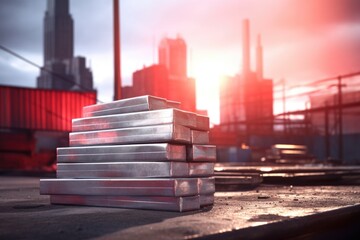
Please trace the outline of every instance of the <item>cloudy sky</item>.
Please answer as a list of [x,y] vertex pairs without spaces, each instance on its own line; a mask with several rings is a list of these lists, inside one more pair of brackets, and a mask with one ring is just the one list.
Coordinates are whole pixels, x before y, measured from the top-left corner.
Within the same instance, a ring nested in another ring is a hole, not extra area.
[[[213,122],[218,122],[218,83],[224,75],[234,75],[240,72],[242,60],[241,48],[242,44],[241,27],[243,18],[249,18],[251,23],[251,39],[254,48],[257,33],[261,33],[264,47],[264,75],[278,83],[284,77],[288,86],[360,70],[360,1],[354,0],[183,0],[121,0],[121,35],[123,84],[130,85],[132,72],[157,61],[157,45],[163,36],[174,37],[179,33],[188,44],[188,63],[189,75],[196,78],[198,98],[197,105],[199,109],[208,109]],[[99,99],[106,102],[112,100],[113,72],[112,35],[112,0],[70,0],[70,10],[75,23],[75,54],[85,56],[92,68]],[[43,63],[42,50],[43,19],[46,6],[46,0],[0,0],[0,44],[16,52],[40,65]],[[35,87],[39,70],[0,50],[0,84],[9,85]]]

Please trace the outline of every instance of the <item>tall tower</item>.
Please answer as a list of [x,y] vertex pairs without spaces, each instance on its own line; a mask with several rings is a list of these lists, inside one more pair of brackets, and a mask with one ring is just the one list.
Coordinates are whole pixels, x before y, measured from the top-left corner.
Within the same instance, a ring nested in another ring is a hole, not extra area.
[[45,13],[44,22],[44,65],[50,61],[61,61],[73,58],[74,47],[73,40],[74,36],[73,25],[73,20],[69,12],[69,0],[47,0],[47,9]]
[[263,48],[261,42],[261,36],[260,33],[257,37],[256,57],[256,71],[258,81],[263,79]]
[[244,19],[243,22],[243,68],[242,66],[243,75],[245,79],[248,77],[251,70],[250,67],[250,61],[251,63],[250,56],[250,34],[249,19]]
[[44,65],[37,80],[37,86],[40,88],[66,90],[84,90],[88,91],[93,90],[93,84],[92,73],[90,69],[86,67],[86,59],[83,57],[74,57],[74,25],[72,17],[69,11],[69,0],[47,0],[47,8],[45,13],[44,22]]
[[187,80],[187,48],[184,39],[178,36],[176,39],[165,38],[160,42],[159,49],[159,64],[167,67],[169,75],[169,80]]

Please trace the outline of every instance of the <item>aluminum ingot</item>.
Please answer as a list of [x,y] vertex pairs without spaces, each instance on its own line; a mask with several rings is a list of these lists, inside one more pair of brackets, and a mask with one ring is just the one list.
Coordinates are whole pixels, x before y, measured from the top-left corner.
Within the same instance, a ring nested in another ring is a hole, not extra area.
[[83,108],[83,117],[100,116],[114,114],[119,114],[124,113],[144,111],[155,110],[167,108],[167,104],[166,99],[147,95],[143,96],[125,99],[114,101],[109,103],[105,103],[87,106]]
[[215,204],[214,203],[214,194],[208,194],[204,195],[200,195],[200,205],[201,207],[211,205]]
[[191,130],[191,143],[194,144],[209,144],[209,132],[203,131]]
[[181,103],[176,101],[167,100],[167,107],[169,108],[173,108],[180,109]]
[[118,144],[146,143],[162,143],[166,142],[179,143],[190,143],[190,129],[186,127],[179,125],[169,124],[161,125],[131,128],[104,130],[84,132],[75,132],[69,134],[69,138],[70,146],[95,145]]
[[112,179],[40,179],[40,194],[45,195],[80,195],[125,196],[167,196],[171,197],[188,196],[198,195],[197,178],[181,178],[171,179],[167,178],[161,179],[117,179]]
[[211,194],[215,193],[215,178],[213,177],[208,177],[204,178],[198,178],[198,182],[199,192],[200,195],[207,194]]
[[186,148],[187,154],[187,160],[190,161],[198,161],[215,162],[216,160],[216,146],[212,145],[190,145],[192,146],[187,146],[187,150]]
[[[65,195],[50,195],[50,202],[53,204],[78,205],[90,206],[111,207],[115,207],[137,209],[159,210],[170,211],[184,212],[185,211],[198,210],[200,207],[200,196],[176,197],[167,197],[155,196],[151,197],[135,196],[87,196]],[[203,197],[203,203],[205,200]],[[208,202],[209,200],[205,201]]]
[[165,143],[159,144],[144,144],[122,145],[108,145],[96,146],[74,147],[57,148],[57,162],[60,163],[82,162],[86,163],[99,162],[121,162],[144,161],[186,161],[186,148],[182,145],[176,145]]
[[214,172],[214,163],[202,162],[190,162],[189,164],[188,162],[189,168],[189,176],[195,177],[208,176],[213,176]]
[[197,114],[196,117],[196,121],[197,125],[196,129],[204,130],[205,131],[209,131],[210,129],[210,122],[209,117],[202,115]]
[[194,113],[183,111],[176,109],[164,109],[160,110],[121,114],[102,116],[72,119],[72,127],[74,132],[85,131],[89,131],[109,129],[129,128],[134,127],[148,126],[166,124],[176,124],[188,127],[192,129],[197,128],[197,123],[196,121],[197,117]]
[[146,178],[169,177],[188,177],[189,171],[187,162],[114,162],[112,163],[61,163],[57,164],[57,177],[60,178]]

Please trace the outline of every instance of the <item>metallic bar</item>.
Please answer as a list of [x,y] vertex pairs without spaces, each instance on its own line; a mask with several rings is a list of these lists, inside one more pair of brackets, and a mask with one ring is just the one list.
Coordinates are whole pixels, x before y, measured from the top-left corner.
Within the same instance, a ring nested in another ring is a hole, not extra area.
[[[51,204],[81,205],[90,206],[111,207],[115,207],[137,209],[159,210],[183,212],[186,211],[196,210],[200,208],[200,196],[176,197],[161,197],[157,196],[151,197],[135,196],[91,196],[57,195],[51,195],[50,200]],[[205,201],[204,197],[202,202],[209,202],[209,200]]]
[[162,143],[166,142],[181,143],[190,143],[190,129],[186,127],[180,125],[170,124],[160,125],[143,127],[118,129],[106,130],[92,131],[86,132],[75,132],[69,134],[69,138],[70,146],[95,145],[118,144],[145,143]]
[[60,178],[145,178],[168,177],[188,177],[189,170],[187,162],[115,162],[111,163],[61,163],[57,164],[57,177]]
[[123,196],[167,196],[171,197],[188,196],[198,195],[197,178],[181,178],[171,179],[167,178],[161,179],[156,179],[40,179],[40,194],[45,195],[90,195]]
[[122,145],[107,145],[97,146],[73,147],[57,148],[57,163],[69,163],[82,162],[86,163],[101,162],[121,162],[144,161],[186,161],[186,146],[163,143],[161,144],[144,144]]
[[191,130],[191,143],[194,144],[209,144],[209,132],[193,130]]
[[167,100],[167,106],[168,108],[172,108],[181,109],[181,103],[176,101]]
[[197,116],[193,113],[179,110],[170,108],[172,109],[166,109],[150,111],[131,113],[117,114],[115,115],[99,116],[84,118],[78,118],[72,120],[73,132],[85,131],[89,131],[111,129],[127,128],[144,126],[148,126],[166,124],[176,124],[184,126],[191,128],[196,128],[197,121],[196,123]]
[[192,146],[187,146],[187,150],[186,148],[187,154],[187,160],[190,161],[198,161],[215,162],[216,160],[216,146],[212,145],[190,145]]
[[197,124],[196,129],[205,131],[209,131],[210,130],[210,126],[209,117],[202,115],[197,114],[196,116],[196,120]]
[[189,164],[188,162],[189,168],[189,176],[195,177],[206,176],[212,176],[214,173],[214,163],[202,162],[190,162]]
[[222,176],[215,175],[215,185],[216,191],[229,191],[248,190],[253,189],[257,187],[262,183],[263,179],[263,177],[258,174],[252,174],[244,173],[246,174],[235,175],[231,174],[227,176],[225,175],[220,175]]
[[85,117],[98,116],[114,114],[128,113],[131,112],[147,111],[152,110],[163,109],[167,107],[166,99],[147,95],[146,96],[142,96],[115,101],[108,103],[99,104],[87,106],[83,108],[83,116]]
[[200,195],[200,205],[201,207],[211,205],[215,204],[214,203],[214,194],[208,194],[204,195]]
[[198,178],[198,182],[199,192],[200,195],[207,194],[211,194],[215,193],[215,178],[213,177],[208,177],[204,178]]

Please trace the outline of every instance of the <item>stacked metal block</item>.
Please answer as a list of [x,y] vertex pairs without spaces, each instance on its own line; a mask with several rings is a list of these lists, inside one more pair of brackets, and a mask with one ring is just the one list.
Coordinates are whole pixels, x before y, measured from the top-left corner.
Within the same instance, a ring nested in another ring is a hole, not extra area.
[[212,205],[214,201],[215,183],[213,176],[216,157],[216,147],[209,145],[209,118],[204,116],[178,109],[179,103],[151,96],[144,96],[84,107],[83,112],[84,117],[72,120],[73,132],[69,134],[70,147],[57,149],[57,179],[40,179],[40,193],[50,195],[50,201],[54,204],[66,204],[148,209],[179,211],[186,211],[195,210],[207,205]]

